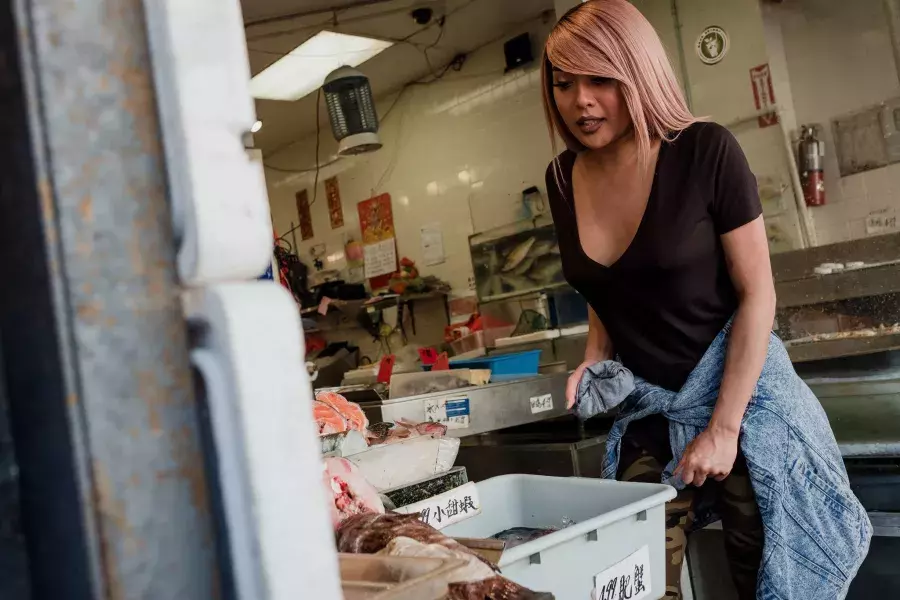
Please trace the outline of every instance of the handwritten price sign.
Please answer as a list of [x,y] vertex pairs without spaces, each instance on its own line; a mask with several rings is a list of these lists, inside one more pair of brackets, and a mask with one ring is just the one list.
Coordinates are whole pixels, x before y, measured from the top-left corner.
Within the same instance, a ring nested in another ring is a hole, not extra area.
[[649,548],[645,546],[615,565],[595,576],[595,588],[593,594],[594,600],[640,600],[651,597],[651,582]]
[[538,396],[530,397],[530,403],[531,413],[534,414],[549,411],[553,409],[553,401],[551,393]]
[[470,482],[447,492],[423,501],[396,509],[396,511],[405,514],[419,513],[421,521],[436,528],[440,529],[481,513],[481,505],[475,483]]

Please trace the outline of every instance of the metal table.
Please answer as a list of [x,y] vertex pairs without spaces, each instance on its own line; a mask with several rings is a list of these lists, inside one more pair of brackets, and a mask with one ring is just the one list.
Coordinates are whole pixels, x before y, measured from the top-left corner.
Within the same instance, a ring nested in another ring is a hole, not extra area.
[[[401,418],[416,421],[426,420],[426,408],[448,402],[459,402],[464,399],[468,401],[468,427],[450,428],[447,434],[456,437],[470,436],[566,415],[565,400],[565,388],[569,373],[555,373],[518,380],[395,399],[367,402],[361,404],[370,422],[393,421]],[[533,408],[532,399],[549,396],[548,404]]]

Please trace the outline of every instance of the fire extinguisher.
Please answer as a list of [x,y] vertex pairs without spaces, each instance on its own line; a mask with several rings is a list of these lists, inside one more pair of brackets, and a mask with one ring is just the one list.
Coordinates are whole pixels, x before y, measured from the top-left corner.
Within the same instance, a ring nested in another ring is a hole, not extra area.
[[824,171],[823,173],[825,144],[817,138],[815,126],[804,124],[801,128],[801,138],[799,143],[798,152],[800,177],[805,201],[808,206],[819,206],[824,205],[826,200],[825,194]]

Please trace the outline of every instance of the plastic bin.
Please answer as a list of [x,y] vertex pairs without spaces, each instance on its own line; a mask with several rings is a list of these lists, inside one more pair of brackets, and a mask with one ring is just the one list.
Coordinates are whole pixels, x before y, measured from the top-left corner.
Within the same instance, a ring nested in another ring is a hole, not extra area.
[[504,475],[479,482],[477,487],[482,513],[446,528],[441,532],[452,537],[486,538],[512,527],[561,527],[566,519],[576,523],[545,536],[504,551],[499,562],[503,575],[533,590],[553,593],[557,600],[585,600],[592,597],[595,576],[647,546],[649,554],[650,599],[661,598],[665,591],[665,503],[676,496],[674,488],[665,485],[580,478],[564,478],[529,475]]
[[484,331],[478,331],[450,342],[450,346],[453,351],[454,356],[468,353],[485,347],[484,335]]
[[478,369],[491,369],[491,382],[509,380],[524,377],[538,375],[538,370],[541,350],[534,350],[530,351],[468,359],[450,361],[451,369],[463,368]]

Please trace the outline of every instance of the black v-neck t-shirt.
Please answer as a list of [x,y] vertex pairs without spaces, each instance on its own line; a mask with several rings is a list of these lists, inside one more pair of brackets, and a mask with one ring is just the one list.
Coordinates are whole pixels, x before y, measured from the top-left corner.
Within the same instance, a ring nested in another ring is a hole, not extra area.
[[727,129],[714,123],[697,123],[682,131],[673,142],[662,142],[658,155],[653,184],[642,221],[630,246],[616,262],[607,267],[586,256],[579,239],[572,188],[572,172],[576,154],[568,151],[559,156],[561,190],[551,164],[545,175],[550,205],[559,240],[563,269],[567,281],[584,296],[604,325],[623,364],[645,380],[671,390],[679,390],[710,344],[738,308],[738,300],[728,270],[720,236],[756,219],[762,212],[755,178],[737,141]]

